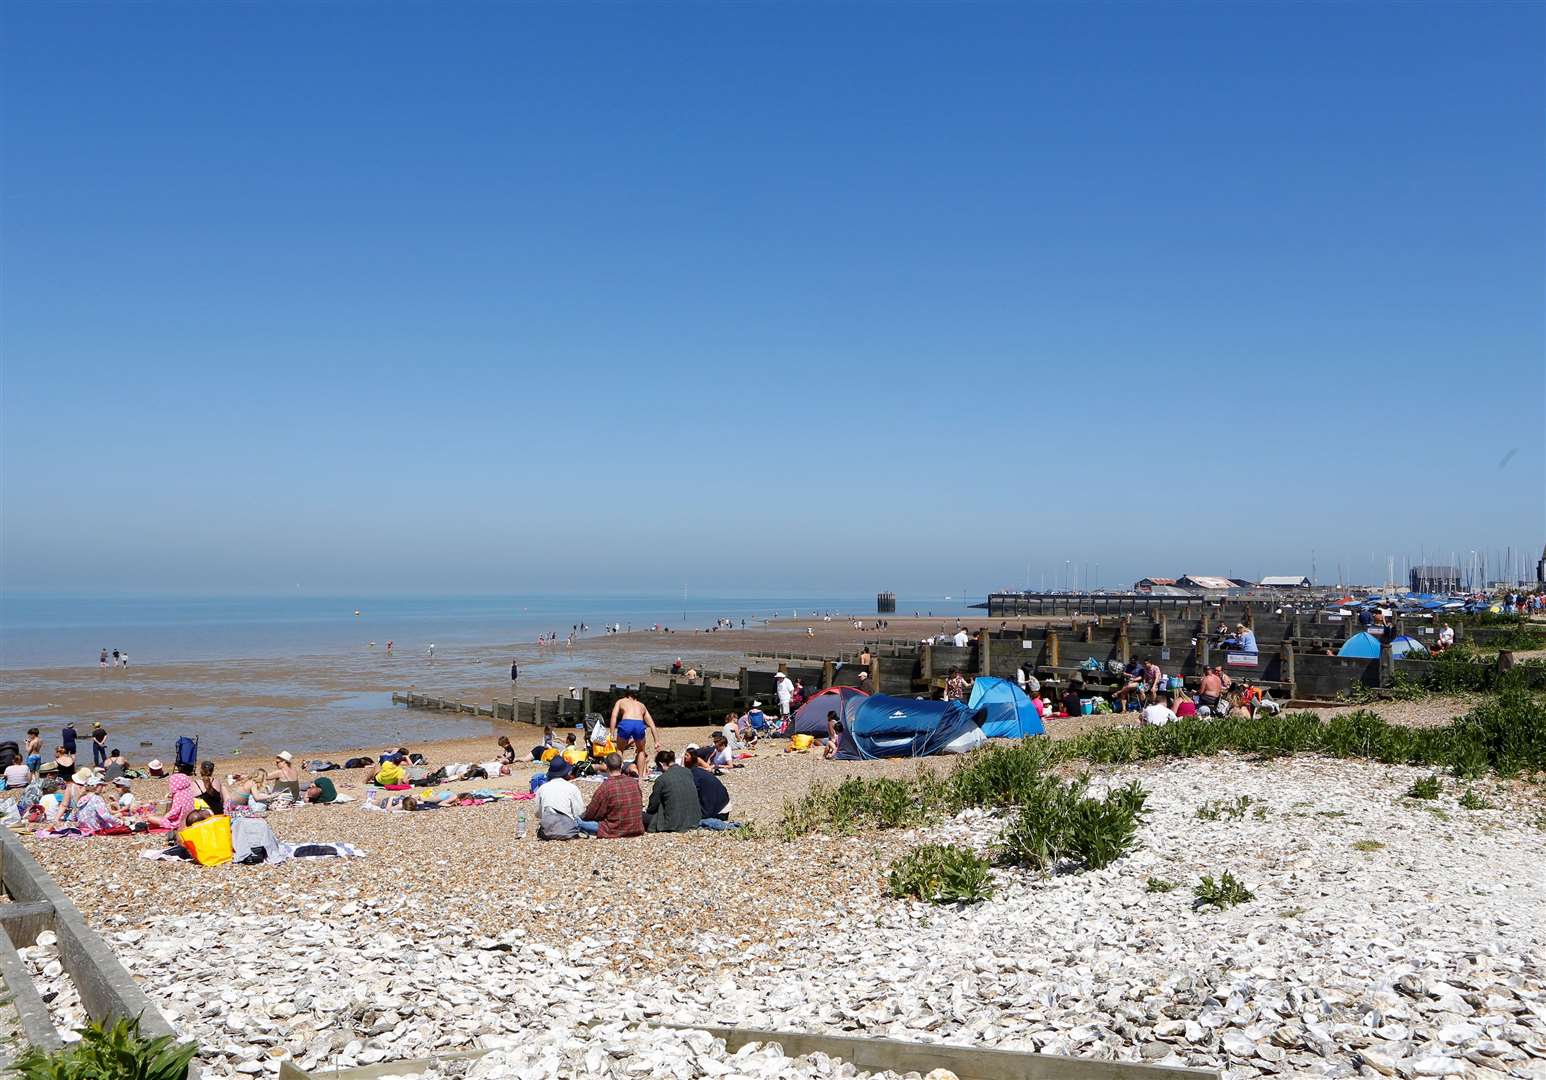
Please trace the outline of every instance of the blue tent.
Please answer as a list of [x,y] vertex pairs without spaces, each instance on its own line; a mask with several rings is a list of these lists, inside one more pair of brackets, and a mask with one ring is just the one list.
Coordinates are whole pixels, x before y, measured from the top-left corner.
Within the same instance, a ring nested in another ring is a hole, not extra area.
[[974,722],[972,710],[963,703],[872,695],[849,703],[848,720],[838,757],[844,759],[922,756],[959,751],[981,743],[984,737]]
[[[1382,639],[1368,632],[1362,632],[1349,638],[1338,652],[1338,656],[1376,659],[1380,655]],[[1410,636],[1402,635],[1394,639],[1391,648],[1394,659],[1401,659],[1411,656],[1426,656],[1428,651],[1425,645]]]
[[1041,719],[1027,696],[1015,682],[988,676],[979,676],[973,682],[968,707],[975,715],[984,735],[993,738],[1018,738],[1046,733]]

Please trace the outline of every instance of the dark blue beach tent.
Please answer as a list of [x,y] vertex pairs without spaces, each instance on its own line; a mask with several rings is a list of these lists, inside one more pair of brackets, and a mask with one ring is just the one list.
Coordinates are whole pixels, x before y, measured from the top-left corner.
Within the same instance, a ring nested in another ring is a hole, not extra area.
[[973,712],[963,703],[872,695],[850,705],[849,719],[838,757],[844,759],[927,756],[955,751],[983,738],[972,718]]

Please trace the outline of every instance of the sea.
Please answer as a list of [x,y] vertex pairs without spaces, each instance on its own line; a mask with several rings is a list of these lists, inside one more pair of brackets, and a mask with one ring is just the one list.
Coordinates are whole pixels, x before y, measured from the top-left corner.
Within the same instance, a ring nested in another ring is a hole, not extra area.
[[[98,597],[12,593],[0,595],[0,739],[17,739],[34,724],[51,740],[67,719],[83,730],[99,720],[132,759],[166,754],[179,735],[196,735],[206,755],[253,754],[284,748],[309,756],[347,747],[486,736],[492,728],[486,719],[408,709],[391,703],[392,691],[413,689],[484,702],[505,689],[512,655],[522,660],[523,687],[601,686],[633,681],[677,655],[714,657],[714,635],[682,633],[712,627],[718,619],[752,628],[774,619],[816,619],[825,614],[874,618],[875,597],[660,594],[461,596],[387,595],[356,596]],[[926,613],[942,617],[970,614],[958,599],[898,597],[898,614]],[[600,638],[610,626],[632,634],[627,650],[566,649],[562,641],[583,626],[582,640]],[[101,650],[127,652],[129,667],[102,672],[97,661]],[[556,634],[559,645],[538,648],[538,637]],[[671,634],[637,634],[657,627]]]

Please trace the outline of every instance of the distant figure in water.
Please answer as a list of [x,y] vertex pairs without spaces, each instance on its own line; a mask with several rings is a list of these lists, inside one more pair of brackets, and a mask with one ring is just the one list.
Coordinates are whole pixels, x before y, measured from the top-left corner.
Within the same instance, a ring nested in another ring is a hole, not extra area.
[[99,662],[100,668],[104,670],[108,667],[108,652],[105,647],[100,651]]
[[392,651],[394,642],[390,640],[388,640],[385,646],[386,651],[389,653]]
[[427,653],[429,658],[432,659],[434,658],[435,650],[435,643],[430,643],[428,647]]

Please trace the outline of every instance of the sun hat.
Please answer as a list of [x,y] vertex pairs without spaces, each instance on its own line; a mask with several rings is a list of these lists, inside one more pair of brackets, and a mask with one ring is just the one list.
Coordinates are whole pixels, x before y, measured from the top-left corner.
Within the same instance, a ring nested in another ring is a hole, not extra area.
[[99,720],[98,722],[93,722],[92,726],[95,730],[95,728],[101,728],[102,725]]
[[151,759],[146,766],[147,770],[153,773],[161,771],[164,767],[162,762],[158,759]]
[[751,707],[755,709],[756,708],[761,708],[762,704],[761,700],[754,700]]
[[275,755],[278,760],[282,760],[288,763],[293,763],[293,755],[288,751],[282,751]]
[[71,778],[75,784],[85,785],[90,783],[94,775],[91,769],[83,768],[76,771]]
[[111,783],[126,790],[131,789],[131,782],[127,777],[119,776],[113,779]]
[[561,755],[555,757],[549,762],[548,771],[549,779],[560,778],[568,776],[571,770],[570,764]]

